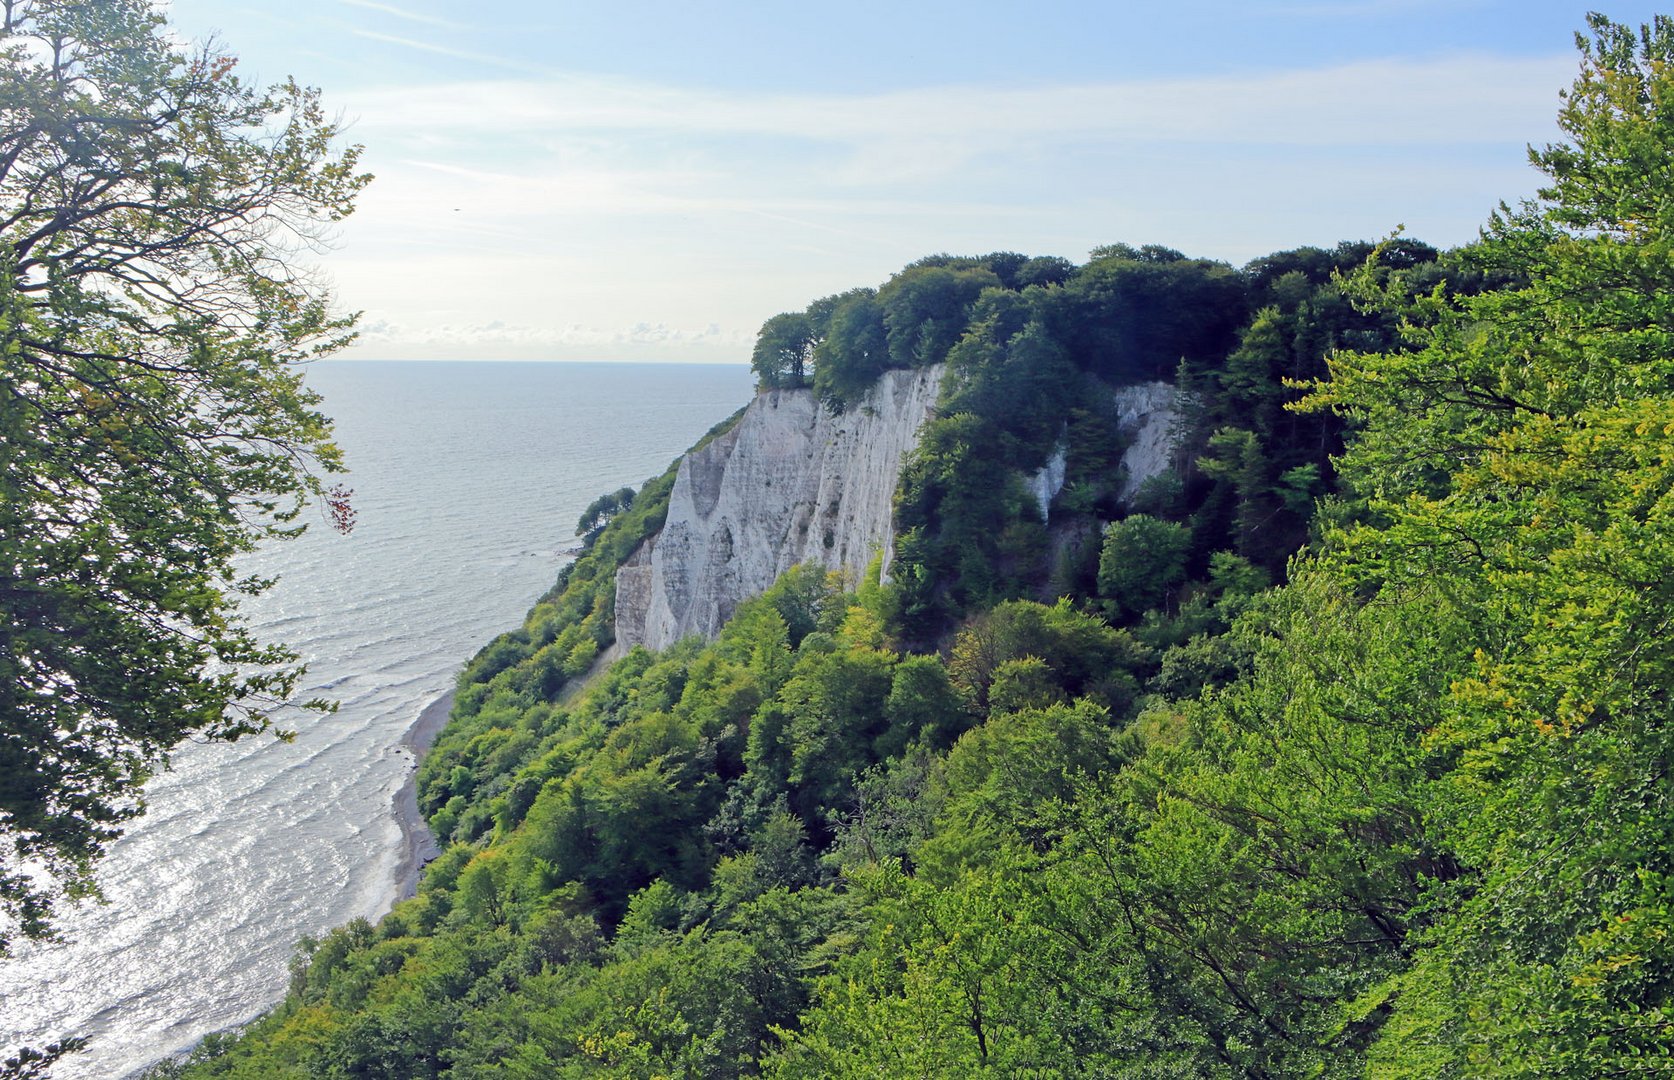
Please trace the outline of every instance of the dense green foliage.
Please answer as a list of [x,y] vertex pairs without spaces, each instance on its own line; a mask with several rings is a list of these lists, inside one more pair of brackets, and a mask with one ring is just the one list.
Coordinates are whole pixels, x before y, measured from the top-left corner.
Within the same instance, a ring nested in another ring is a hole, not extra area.
[[[522,627],[492,640],[469,662],[461,676],[451,722],[424,761],[420,774],[421,807],[439,838],[475,839],[493,824],[485,796],[499,794],[510,781],[509,766],[528,746],[492,749],[478,737],[504,731],[512,719],[544,710],[593,668],[600,654],[612,644],[616,569],[663,524],[678,462],[638,489],[624,488],[600,497],[584,511],[576,530],[585,540],[580,556],[564,569],[556,585],[532,608]],[[703,445],[735,424],[742,412],[715,426],[697,445]]]
[[300,673],[295,652],[258,641],[237,616],[237,600],[269,584],[237,575],[233,560],[263,539],[294,535],[303,506],[323,499],[343,529],[353,521],[344,491],[326,489],[319,473],[341,469],[341,457],[296,366],[346,344],[355,320],[335,314],[309,268],[291,262],[347,212],[368,178],[356,172],[357,148],[333,149],[338,129],[313,92],[288,82],[263,91],[236,76],[234,59],[213,46],[187,50],[174,41],[155,5],[135,0],[29,0],[0,7],[0,957],[14,938],[49,935],[55,901],[94,894],[93,864],[142,806],[142,783],[184,738],[229,739],[267,728],[271,711],[289,699]]
[[[177,1071],[196,1076],[1401,1077],[1667,1075],[1674,1060],[1674,783],[1668,775],[1674,611],[1674,198],[1659,164],[1674,153],[1674,20],[1634,33],[1598,19],[1560,122],[1569,141],[1532,154],[1551,182],[1534,201],[1496,215],[1478,245],[1444,256],[1409,242],[1280,253],[1237,272],[1158,249],[1106,248],[1083,268],[1018,257],[925,261],[882,289],[840,299],[870,365],[949,358],[948,399],[902,485],[903,563],[921,576],[842,595],[820,574],[801,568],[741,608],[716,641],[628,655],[569,701],[523,693],[539,650],[467,673],[455,722],[425,772],[425,801],[453,843],[391,916],[305,943],[286,1003],[239,1040],[213,1040]],[[1115,448],[1086,394],[1058,396],[1119,378],[1112,363],[1140,377],[1175,368],[1197,397],[1184,467],[1129,507],[1110,497]],[[1051,576],[1054,603],[1025,596],[1044,571],[1014,484],[1057,439],[1070,448],[1064,516],[1099,541]],[[1235,297],[1244,322],[1209,333],[1223,309],[1132,330],[1087,308],[1055,328],[1052,307],[1145,295],[1163,280],[1198,298]],[[830,336],[803,345],[816,388]]]
[[[852,406],[886,369],[948,364],[941,403],[904,474],[898,504],[901,629],[920,646],[943,640],[957,618],[1007,599],[1091,592],[1100,554],[1095,528],[1119,513],[1121,441],[1108,403],[1115,388],[1155,380],[1177,381],[1190,404],[1176,472],[1146,494],[1146,509],[1190,528],[1189,578],[1204,582],[1215,550],[1229,549],[1278,580],[1289,556],[1305,542],[1314,499],[1332,487],[1342,425],[1330,414],[1301,415],[1284,407],[1301,396],[1292,383],[1320,377],[1331,349],[1394,347],[1395,313],[1357,309],[1332,279],[1373,259],[1384,287],[1416,293],[1445,278],[1457,292],[1482,288],[1484,274],[1410,240],[1379,246],[1361,243],[1275,253],[1241,271],[1155,246],[1101,246],[1084,265],[1001,252],[973,258],[931,256],[906,268],[876,290],[856,289],[766,321],[753,360],[762,389],[808,386],[833,409]],[[1022,480],[1058,452],[1065,455],[1068,482],[1046,530]]]

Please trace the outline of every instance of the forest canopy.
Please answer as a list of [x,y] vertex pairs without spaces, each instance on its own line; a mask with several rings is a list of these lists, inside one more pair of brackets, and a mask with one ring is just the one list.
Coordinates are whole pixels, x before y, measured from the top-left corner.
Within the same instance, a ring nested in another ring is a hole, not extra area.
[[[525,625],[485,649],[462,678],[457,712],[421,771],[421,800],[447,850],[391,915],[303,944],[285,1003],[239,1038],[217,1038],[155,1076],[1406,1077],[1665,1075],[1674,1052],[1674,740],[1668,688],[1674,669],[1673,237],[1674,19],[1635,29],[1592,16],[1557,143],[1530,152],[1545,179],[1537,197],[1495,214],[1476,243],[1446,253],[1406,239],[1279,252],[1237,269],[1153,246],[1109,245],[1080,266],[1010,255],[926,258],[876,289],[858,289],[768,322],[762,386],[807,385],[836,404],[888,366],[947,362],[942,401],[901,481],[897,574],[846,594],[834,578],[802,566],[741,607],[716,640],[630,652],[577,690],[565,658],[608,641],[608,560],[626,558],[666,505],[666,477],[642,486]],[[1174,472],[1128,499],[1114,491],[1121,442],[1094,404],[1114,385],[1168,373],[1191,400]],[[1060,444],[1067,483],[1045,520],[1019,485]]]

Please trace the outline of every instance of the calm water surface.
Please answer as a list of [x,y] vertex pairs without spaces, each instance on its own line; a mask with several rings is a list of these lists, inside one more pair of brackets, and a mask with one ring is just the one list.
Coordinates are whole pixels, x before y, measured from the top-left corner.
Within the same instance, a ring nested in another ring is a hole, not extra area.
[[120,1077],[221,1030],[247,1021],[282,997],[294,943],[356,916],[379,916],[395,899],[402,840],[391,805],[413,764],[398,742],[424,706],[447,688],[464,661],[496,633],[512,628],[561,570],[579,513],[597,494],[659,474],[680,452],[750,398],[750,369],[740,366],[468,363],[388,363],[329,361],[309,371],[349,457],[358,523],[346,538],[317,523],[302,539],[257,554],[250,569],[282,575],[281,583],[247,609],[264,636],[294,644],[309,664],[303,697],[324,694],[342,703],[333,716],[293,713],[280,720],[299,733],[293,744],[259,736],[234,745],[188,745],[149,787],[150,810],[115,847],[99,872],[109,904],[81,909],[64,920],[65,943],[20,949],[15,960],[0,963],[0,1052],[78,1034],[90,1038],[89,1050],[60,1064],[52,1075],[64,1079]]

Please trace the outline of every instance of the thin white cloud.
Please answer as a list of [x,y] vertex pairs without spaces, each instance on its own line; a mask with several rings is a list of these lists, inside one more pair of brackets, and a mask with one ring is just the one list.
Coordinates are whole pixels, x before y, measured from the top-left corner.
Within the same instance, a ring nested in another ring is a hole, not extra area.
[[404,232],[420,221],[426,234],[491,231],[525,245],[541,246],[543,233],[575,220],[682,218],[690,220],[738,215],[875,242],[885,239],[878,232],[852,226],[851,221],[869,221],[887,227],[902,220],[953,220],[963,218],[1022,218],[1038,211],[1033,204],[1012,199],[981,200],[951,196],[914,198],[884,192],[802,191],[775,186],[770,190],[739,190],[735,176],[717,172],[621,168],[551,169],[534,164],[527,173],[490,172],[429,161],[402,160],[403,170],[388,170],[364,197],[354,220],[361,229],[384,227]]
[[[754,215],[767,220],[794,226],[799,228],[825,232],[846,237],[855,237],[874,242],[880,242],[882,238],[861,233],[853,229],[835,226],[806,218],[793,216],[789,214],[772,212],[752,203],[735,207],[742,212]],[[828,204],[825,209],[832,209]]]
[[875,283],[926,251],[1014,250],[1079,258],[1098,242],[1154,242],[1238,261],[1281,247],[1382,235],[1404,220],[1421,239],[1453,244],[1469,237],[1499,198],[1517,198],[1528,173],[1519,145],[1553,138],[1557,91],[1573,74],[1574,59],[1460,55],[1247,75],[1018,88],[938,87],[878,94],[749,94],[563,74],[392,88],[347,99],[377,181],[366,193],[331,264],[344,297],[372,319],[357,355],[743,359],[763,317],[856,284]]
[[463,24],[432,15],[413,11],[392,5],[368,0],[339,0],[345,5],[374,11],[404,20],[451,30],[461,30],[466,28]]
[[[414,50],[526,73],[540,73],[543,69],[515,61],[507,57],[454,48],[394,35],[362,29],[351,29],[354,36],[387,44],[391,44]],[[426,87],[428,91],[436,88]]]
[[1293,145],[1448,143],[1501,139],[1549,120],[1558,89],[1574,72],[1569,55],[1520,59],[1464,54],[1420,61],[1377,61],[1256,75],[1017,88],[947,86],[871,95],[746,95],[579,76],[395,88],[358,96],[366,123],[385,130],[481,135],[520,132],[534,138],[568,132],[667,132],[687,136],[760,137],[874,145],[991,146],[1021,139],[1080,137],[1129,140],[1258,143]]
[[523,178],[516,173],[491,172],[450,163],[415,159],[403,159],[402,163],[416,168],[476,182],[516,182]]
[[682,91],[673,87],[581,77],[479,81],[359,95],[357,137],[392,157],[370,163],[381,179],[367,194],[356,220],[441,244],[451,235],[495,236],[499,250],[519,250],[588,225],[579,219],[726,216],[750,215],[879,247],[908,218],[954,223],[964,217],[1019,223],[1038,210],[1086,195],[1089,182],[1133,188],[1136,177],[1173,174],[1176,191],[1189,178],[1222,172],[1230,159],[1313,157],[1323,169],[1338,172],[1369,150],[1385,173],[1414,160],[1460,169],[1459,155],[1489,145],[1514,169],[1521,167],[1520,145],[1553,138],[1552,109],[1573,60],[1548,58],[1520,60],[1464,55],[1409,63],[1389,61],[1253,76],[1028,88],[939,87],[884,95],[766,96]]

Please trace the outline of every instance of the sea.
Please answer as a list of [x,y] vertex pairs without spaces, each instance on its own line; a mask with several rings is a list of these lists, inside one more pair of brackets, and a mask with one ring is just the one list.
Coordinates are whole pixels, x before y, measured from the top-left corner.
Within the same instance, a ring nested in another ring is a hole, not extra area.
[[62,942],[24,945],[0,965],[0,1057],[72,1035],[88,1039],[85,1051],[62,1060],[50,1075],[61,1080],[124,1078],[217,1032],[245,1024],[282,998],[297,943],[358,916],[376,920],[402,890],[404,839],[392,806],[415,763],[401,739],[425,707],[449,690],[464,662],[496,634],[514,628],[569,560],[576,520],[597,495],[659,475],[680,453],[752,396],[746,365],[325,361],[307,370],[350,463],[356,525],[348,535],[335,533],[318,513],[302,538],[265,547],[248,559],[248,570],[280,577],[274,589],[244,607],[260,635],[298,648],[309,668],[299,697],[326,696],[340,703],[334,715],[290,711],[277,719],[297,734],[289,743],[262,734],[230,744],[186,744],[147,788],[148,810],[112,848],[97,872],[106,902],[71,910],[61,920]]

